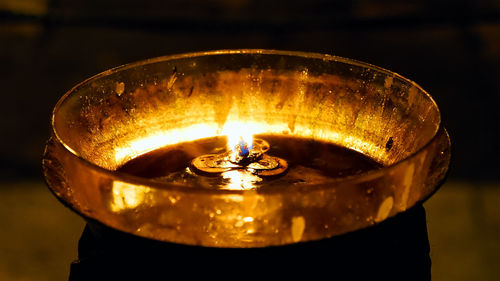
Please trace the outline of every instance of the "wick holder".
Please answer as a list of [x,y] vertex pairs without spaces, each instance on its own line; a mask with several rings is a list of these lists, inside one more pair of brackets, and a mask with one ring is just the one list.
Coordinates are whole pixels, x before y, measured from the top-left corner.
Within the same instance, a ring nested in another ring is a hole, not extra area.
[[271,148],[267,141],[260,139],[254,139],[252,146],[249,149],[247,143],[241,142],[231,150],[218,154],[209,154],[200,156],[194,159],[191,163],[190,168],[200,175],[211,176],[217,176],[224,172],[232,170],[245,170],[262,177],[268,177],[282,175],[288,168],[288,163],[283,159],[264,154]]

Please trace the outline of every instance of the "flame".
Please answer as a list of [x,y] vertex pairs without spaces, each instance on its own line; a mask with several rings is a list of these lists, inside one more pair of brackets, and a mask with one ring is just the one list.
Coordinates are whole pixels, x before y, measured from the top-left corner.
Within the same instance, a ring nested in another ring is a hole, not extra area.
[[232,122],[227,122],[222,130],[222,134],[227,136],[227,143],[228,149],[241,154],[245,149],[252,149],[253,141],[253,134],[256,125],[252,123]]

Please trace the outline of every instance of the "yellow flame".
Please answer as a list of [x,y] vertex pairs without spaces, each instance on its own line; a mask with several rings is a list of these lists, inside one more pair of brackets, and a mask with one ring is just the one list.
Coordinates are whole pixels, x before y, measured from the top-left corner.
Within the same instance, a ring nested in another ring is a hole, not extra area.
[[239,144],[241,137],[250,147],[253,142],[253,132],[257,131],[258,126],[257,123],[248,122],[228,121],[225,125],[222,131],[222,135],[227,135],[227,143],[228,149],[233,150]]

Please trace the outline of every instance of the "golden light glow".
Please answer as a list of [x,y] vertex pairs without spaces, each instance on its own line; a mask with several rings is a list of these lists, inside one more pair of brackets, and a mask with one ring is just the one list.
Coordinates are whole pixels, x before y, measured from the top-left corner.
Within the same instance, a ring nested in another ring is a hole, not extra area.
[[253,132],[258,130],[258,128],[263,126],[253,122],[238,122],[230,121],[226,123],[222,131],[222,135],[226,135],[228,140],[227,145],[229,150],[233,150],[239,144],[241,137],[250,147],[253,142]]
[[225,188],[225,189],[236,190],[248,190],[256,188],[256,183],[262,181],[262,178],[259,177],[246,170],[232,170],[222,173],[222,177],[229,181]]
[[119,181],[114,181],[112,189],[112,199],[110,208],[113,212],[117,212],[129,209],[132,209],[138,206],[146,200],[146,194],[150,191],[150,187],[135,185]]
[[197,124],[178,129],[156,133],[140,139],[130,142],[127,146],[115,148],[115,159],[117,163],[122,163],[131,158],[165,146],[182,142],[193,141],[198,139],[216,136],[218,127],[216,123],[206,123],[202,124]]
[[244,217],[243,220],[245,222],[253,222],[254,220],[254,218],[252,217]]

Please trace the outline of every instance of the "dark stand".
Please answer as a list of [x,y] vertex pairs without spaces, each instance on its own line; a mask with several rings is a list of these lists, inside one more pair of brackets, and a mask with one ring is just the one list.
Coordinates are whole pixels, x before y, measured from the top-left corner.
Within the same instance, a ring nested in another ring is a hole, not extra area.
[[204,280],[221,279],[238,280],[244,279],[265,280],[311,280],[315,279],[334,280],[430,280],[430,271],[431,265],[424,207],[420,205],[370,228],[325,240],[277,247],[238,249],[198,247],[159,242],[137,237],[110,229],[95,222],[88,223],[79,242],[79,260],[71,264],[70,280],[170,280],[189,279]]

